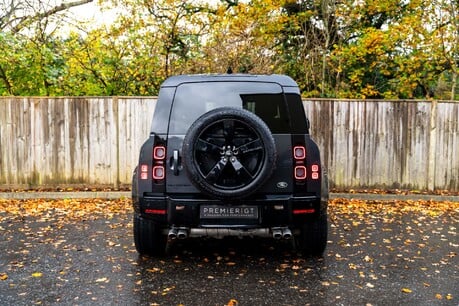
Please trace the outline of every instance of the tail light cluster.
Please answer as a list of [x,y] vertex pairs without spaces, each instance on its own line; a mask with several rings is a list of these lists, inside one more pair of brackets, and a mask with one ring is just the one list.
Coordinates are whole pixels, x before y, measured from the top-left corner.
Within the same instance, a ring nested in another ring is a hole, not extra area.
[[[165,165],[166,151],[166,147],[162,145],[158,145],[153,147],[153,156],[151,172],[151,176],[153,180],[158,181],[164,180],[165,176]],[[149,164],[140,164],[140,180],[147,180],[149,177]]]
[[[306,163],[306,148],[303,146],[295,146],[293,149],[293,155],[295,163],[294,174],[295,180],[299,182],[305,181],[307,177],[308,169]],[[311,179],[315,180],[319,180],[319,164],[312,164],[310,167]]]

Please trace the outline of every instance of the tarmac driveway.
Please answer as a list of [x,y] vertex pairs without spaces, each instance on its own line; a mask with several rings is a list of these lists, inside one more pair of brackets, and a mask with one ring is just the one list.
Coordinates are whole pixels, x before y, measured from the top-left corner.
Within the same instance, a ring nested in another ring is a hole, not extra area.
[[459,202],[407,201],[367,201],[344,199],[331,200],[330,207],[329,241],[324,258],[304,258],[293,249],[290,241],[276,241],[269,239],[193,239],[181,241],[171,246],[166,257],[157,259],[138,257],[133,245],[130,200],[101,200],[97,199],[75,200],[0,200],[0,246],[0,305],[207,305],[437,305],[459,305],[459,270],[457,229],[459,217]]

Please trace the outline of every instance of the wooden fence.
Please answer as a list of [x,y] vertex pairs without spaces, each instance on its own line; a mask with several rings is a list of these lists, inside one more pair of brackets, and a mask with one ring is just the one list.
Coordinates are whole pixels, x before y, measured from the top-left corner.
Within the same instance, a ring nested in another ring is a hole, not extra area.
[[[77,185],[103,185],[117,187],[130,184],[132,171],[137,161],[140,147],[148,135],[156,101],[155,97],[128,97],[36,98],[6,97],[0,99],[0,188]],[[459,192],[459,103],[427,101],[382,101],[313,99],[304,101],[306,112],[311,122],[311,133],[321,149],[323,162],[328,167],[331,186],[344,189],[368,187],[424,189],[447,189]]]

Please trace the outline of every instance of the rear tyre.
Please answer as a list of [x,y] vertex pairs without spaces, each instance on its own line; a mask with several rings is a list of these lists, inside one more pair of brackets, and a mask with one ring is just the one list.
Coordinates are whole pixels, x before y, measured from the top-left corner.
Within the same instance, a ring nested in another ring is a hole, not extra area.
[[233,199],[246,197],[258,190],[270,177],[275,167],[276,161],[276,148],[273,136],[264,121],[254,114],[246,110],[237,108],[223,107],[208,112],[201,116],[193,123],[185,137],[182,151],[184,163],[189,178],[195,187],[209,196],[222,199],[229,198]]
[[166,236],[162,234],[161,228],[154,222],[150,220],[143,218],[136,213],[134,213],[133,227],[134,235],[134,240],[136,249],[140,254],[144,255],[159,256],[164,254],[166,248],[167,240]]
[[327,214],[328,213],[324,212],[319,215],[319,217],[312,220],[308,221],[300,228],[300,232],[299,236],[295,237],[297,249],[305,255],[310,256],[322,256],[325,250],[327,242],[328,230],[328,219]]

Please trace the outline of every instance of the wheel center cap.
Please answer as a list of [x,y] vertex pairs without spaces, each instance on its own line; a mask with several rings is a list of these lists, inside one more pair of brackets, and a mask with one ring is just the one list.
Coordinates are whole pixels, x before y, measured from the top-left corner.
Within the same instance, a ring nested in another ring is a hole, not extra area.
[[232,147],[228,145],[229,146],[223,146],[221,152],[220,151],[221,156],[224,156],[228,158],[239,154],[238,149],[234,146]]

